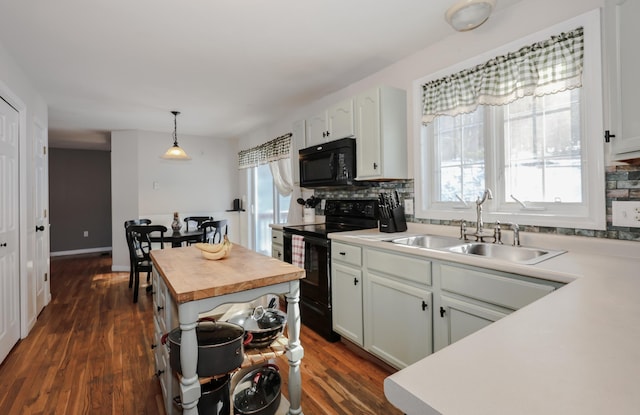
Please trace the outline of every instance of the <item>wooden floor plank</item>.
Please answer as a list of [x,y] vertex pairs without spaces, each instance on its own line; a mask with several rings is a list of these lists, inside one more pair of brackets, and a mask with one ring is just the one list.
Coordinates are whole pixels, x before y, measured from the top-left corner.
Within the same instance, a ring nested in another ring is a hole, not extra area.
[[[111,257],[103,255],[81,255],[83,256],[51,258],[51,285],[52,301],[42,312],[28,337],[18,343],[0,366],[0,414],[38,415],[45,414],[74,415],[78,414],[107,415],[164,415],[160,385],[154,374],[152,345],[153,325],[152,299],[141,286],[138,304],[133,303],[127,272],[111,273]],[[390,371],[355,354],[342,343],[329,343],[303,325],[300,340],[306,352],[301,365],[303,389],[302,406],[305,415],[402,414],[384,399],[382,383]],[[288,398],[286,357],[282,356],[275,360],[281,368],[284,395]]]

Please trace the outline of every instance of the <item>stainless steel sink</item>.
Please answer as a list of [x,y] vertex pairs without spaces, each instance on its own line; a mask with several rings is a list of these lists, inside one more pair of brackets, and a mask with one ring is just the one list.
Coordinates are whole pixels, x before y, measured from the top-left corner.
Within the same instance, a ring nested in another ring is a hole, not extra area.
[[482,256],[487,258],[498,259],[523,264],[536,264],[566,252],[561,250],[550,250],[539,248],[519,246],[504,245],[487,243],[473,242],[450,247],[449,251],[457,253]]
[[392,243],[415,247],[433,249],[439,249],[451,247],[460,244],[460,239],[445,236],[425,235],[419,235],[417,236],[413,236],[398,238],[390,240]]

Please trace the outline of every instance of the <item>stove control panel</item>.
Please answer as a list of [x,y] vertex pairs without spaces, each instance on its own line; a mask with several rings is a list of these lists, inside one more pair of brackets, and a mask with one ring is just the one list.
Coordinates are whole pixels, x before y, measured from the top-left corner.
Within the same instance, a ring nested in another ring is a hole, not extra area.
[[327,200],[325,206],[325,216],[356,217],[361,217],[375,219],[377,218],[377,201],[368,199],[358,199],[354,200]]

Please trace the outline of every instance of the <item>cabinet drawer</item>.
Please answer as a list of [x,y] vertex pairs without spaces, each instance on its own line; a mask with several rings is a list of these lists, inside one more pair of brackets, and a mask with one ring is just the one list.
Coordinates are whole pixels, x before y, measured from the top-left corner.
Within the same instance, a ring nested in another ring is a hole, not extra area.
[[432,285],[431,265],[430,261],[424,259],[381,251],[373,250],[365,250],[365,256],[367,269],[381,272],[419,283],[419,284]]
[[362,251],[360,247],[344,244],[337,242],[332,242],[331,253],[331,257],[332,261],[337,261],[353,265],[358,267],[362,265]]
[[552,285],[540,284],[491,274],[479,271],[445,265],[441,265],[441,279],[442,289],[447,291],[508,308],[516,310],[546,295],[555,289]]
[[284,245],[283,244],[283,232],[279,230],[272,230],[272,244]]

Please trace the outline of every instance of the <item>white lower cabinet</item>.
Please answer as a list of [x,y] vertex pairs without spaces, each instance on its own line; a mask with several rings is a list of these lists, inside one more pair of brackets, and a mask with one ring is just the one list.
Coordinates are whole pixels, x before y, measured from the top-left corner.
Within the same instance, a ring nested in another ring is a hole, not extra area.
[[435,303],[437,309],[434,315],[434,347],[436,351],[441,349],[473,333],[555,290],[561,284],[505,273],[470,267],[441,263],[433,264],[434,283],[440,287]]
[[432,294],[430,290],[431,282],[431,262],[425,258],[394,253],[368,248],[364,250],[364,337],[365,349],[396,368],[401,369],[431,354],[433,350],[432,332]]
[[271,234],[272,232],[272,257],[280,260],[284,260],[283,243],[283,231],[276,229],[272,229]]
[[435,319],[437,319],[435,326],[436,330],[434,334],[434,349],[437,351],[483,328],[507,315],[512,311],[500,311],[483,306],[444,295],[440,295],[438,308]]
[[363,326],[363,308],[362,273],[360,269],[343,265],[335,262],[332,266],[332,299],[333,327],[334,331],[358,345],[364,347]]
[[406,367],[432,353],[432,293],[424,289],[417,288],[371,271],[367,271],[366,283],[365,342],[365,349],[398,369]]

